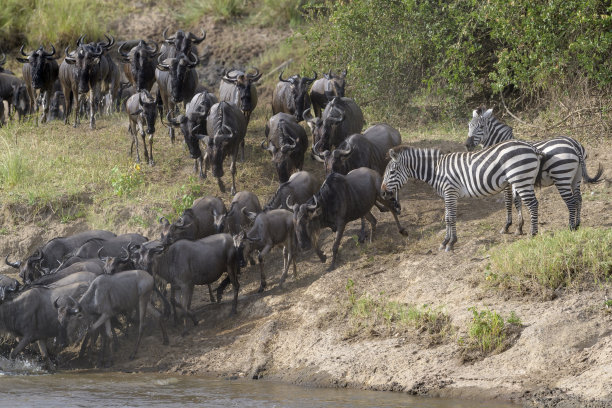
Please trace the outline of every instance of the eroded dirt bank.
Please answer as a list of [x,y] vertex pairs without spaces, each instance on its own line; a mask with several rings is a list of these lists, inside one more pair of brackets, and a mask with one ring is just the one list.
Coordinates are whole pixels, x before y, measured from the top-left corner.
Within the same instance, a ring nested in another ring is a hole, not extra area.
[[[402,222],[410,232],[407,238],[400,236],[388,215],[375,212],[379,222],[372,244],[358,245],[353,237],[357,233],[358,223],[349,225],[340,249],[341,263],[335,271],[328,272],[312,252],[299,256],[297,277],[290,276],[284,288],[279,287],[281,250],[274,250],[267,265],[269,287],[264,294],[257,294],[259,273],[251,266],[242,271],[238,316],[230,316],[229,290],[221,304],[210,304],[203,288],[198,288],[194,305],[201,323],[182,337],[180,327],[171,327],[170,346],[162,346],[160,336],[153,324],[149,327],[136,361],[128,361],[127,356],[135,336],[123,339],[112,370],[129,371],[152,370],[185,374],[212,374],[224,377],[270,378],[297,384],[399,391],[417,394],[471,398],[500,398],[531,406],[560,407],[603,407],[612,405],[612,313],[603,306],[608,296],[609,284],[582,291],[559,291],[553,300],[515,296],[489,288],[484,277],[487,250],[491,245],[528,238],[497,234],[505,215],[499,198],[460,201],[458,226],[459,240],[454,254],[440,253],[436,249],[442,234],[443,204],[430,187],[420,182],[411,182],[404,189]],[[356,333],[354,320],[350,318],[346,285],[349,279],[354,280],[357,294],[381,295],[403,303],[441,307],[449,314],[453,331],[440,342],[429,342],[427,335],[411,329]],[[470,307],[489,308],[507,316],[512,310],[520,317],[523,327],[519,337],[507,351],[472,362],[464,362],[458,339],[465,335],[471,316]],[[2,253],[26,254],[51,237],[75,232],[87,228],[84,223],[60,224],[49,217],[44,228],[24,222],[14,235],[0,237]],[[583,226],[612,226],[611,184],[607,181],[584,189]],[[565,228],[566,208],[553,187],[539,191],[542,231]],[[60,366],[64,369],[91,367],[90,359],[76,360],[76,348],[60,353]],[[608,162],[612,154],[601,146],[589,146],[591,164]],[[325,252],[331,251],[331,236],[327,232],[323,236]],[[151,237],[157,236],[156,226],[143,233]],[[116,232],[127,232],[129,228],[118,226]],[[3,267],[0,273],[12,273],[11,268]]]

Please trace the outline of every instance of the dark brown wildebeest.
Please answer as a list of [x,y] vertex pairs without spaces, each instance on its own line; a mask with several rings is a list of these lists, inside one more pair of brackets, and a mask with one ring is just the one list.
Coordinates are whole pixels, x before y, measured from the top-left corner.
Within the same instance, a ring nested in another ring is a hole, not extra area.
[[346,76],[347,72],[345,68],[341,75],[334,75],[331,70],[321,78],[315,81],[312,86],[310,91],[310,95],[313,111],[315,112],[315,116],[320,117],[322,112],[330,101],[335,97],[345,97]]
[[[154,163],[152,146],[153,144],[153,138],[155,131],[155,124],[157,113],[157,105],[154,99],[146,89],[134,95],[129,98],[126,103],[126,110],[129,116],[129,125],[128,130],[132,137],[132,141],[130,151],[130,156],[132,156],[134,145],[135,143],[137,156],[136,161],[140,162],[138,134],[142,137],[145,159],[152,167]],[[149,149],[148,151],[145,138],[148,133],[149,143]]]
[[118,49],[118,53],[122,62],[124,63],[124,73],[131,84],[135,86],[137,90],[145,90],[150,91],[155,81],[155,70],[159,53],[159,47],[154,41],[150,46],[145,40],[141,40],[127,52],[123,49],[130,43],[124,42]]
[[[280,183],[282,183],[288,180],[291,173],[295,170],[302,171],[304,160],[304,155],[308,148],[308,140],[305,129],[297,122],[294,116],[281,112],[271,117],[265,127],[265,134],[268,145],[267,149],[272,155],[272,159],[276,168]],[[264,140],[262,147],[266,144]]]
[[313,78],[303,77],[297,75],[293,75],[286,79],[282,78],[283,71],[279,75],[279,81],[276,86],[272,98],[272,112],[275,114],[282,112],[293,115],[298,122],[302,121],[304,112],[311,106],[311,103],[308,88],[318,76],[315,71]]

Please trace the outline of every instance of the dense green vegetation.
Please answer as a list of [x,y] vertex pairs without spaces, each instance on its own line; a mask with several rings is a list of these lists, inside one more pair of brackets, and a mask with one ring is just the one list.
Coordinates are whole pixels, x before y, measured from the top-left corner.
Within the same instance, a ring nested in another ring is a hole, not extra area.
[[472,313],[472,317],[468,329],[468,335],[459,339],[460,344],[468,354],[475,351],[484,355],[502,352],[511,346],[513,334],[520,330],[521,326],[521,322],[518,316],[512,311],[506,319],[496,311],[488,309],[478,310],[475,306],[469,309]]
[[604,228],[583,228],[577,231],[562,230],[537,236],[531,239],[519,240],[511,244],[500,246],[491,250],[491,263],[486,272],[488,280],[499,287],[522,293],[530,292],[547,296],[556,289],[566,287],[579,287],[586,284],[605,283],[612,279],[612,231]]
[[503,91],[516,97],[538,95],[560,89],[584,80],[589,90],[608,89],[612,86],[612,7],[609,2],[601,0],[553,0],[546,2],[492,0],[487,2],[473,0],[429,1],[403,0],[356,0],[348,2],[328,2],[310,7],[311,21],[323,20],[319,23],[308,25],[303,31],[311,44],[309,57],[317,65],[348,68],[357,98],[362,102],[377,101],[389,106],[414,100],[415,96],[443,96],[444,106],[461,107],[471,100],[485,101],[493,94]]

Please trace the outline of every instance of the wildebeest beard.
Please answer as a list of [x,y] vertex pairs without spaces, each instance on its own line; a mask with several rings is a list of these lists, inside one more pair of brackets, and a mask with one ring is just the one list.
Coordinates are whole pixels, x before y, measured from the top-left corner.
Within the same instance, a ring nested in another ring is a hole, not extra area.
[[44,56],[39,55],[31,65],[32,79],[32,84],[34,89],[40,89],[43,84],[43,78],[48,70],[48,65],[46,64],[46,60]]
[[187,68],[187,66],[181,64],[179,60],[173,68],[171,75],[171,79],[172,97],[174,102],[179,102],[181,99],[181,86],[184,80]]

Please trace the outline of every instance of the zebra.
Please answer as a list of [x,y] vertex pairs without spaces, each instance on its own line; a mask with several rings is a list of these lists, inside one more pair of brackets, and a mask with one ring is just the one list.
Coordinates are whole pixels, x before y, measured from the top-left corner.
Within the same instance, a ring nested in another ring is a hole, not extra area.
[[[587,172],[586,165],[587,154],[584,148],[579,142],[572,138],[564,136],[559,136],[550,140],[532,143],[536,148],[546,154],[541,163],[541,176],[539,186],[546,187],[554,184],[568,208],[569,216],[569,227],[572,231],[578,228],[581,221],[580,217],[582,202],[580,187],[582,179],[587,183],[596,183],[600,181],[603,174],[603,169],[600,163],[595,177],[590,177]],[[468,137],[465,144],[468,151],[474,150],[481,143],[485,148],[514,138],[512,128],[496,119],[492,114],[492,109],[479,108],[473,111],[473,117],[468,126]],[[508,234],[508,229],[512,223],[512,193],[508,187],[505,193],[505,204],[507,212],[507,219],[505,227],[499,232]],[[518,225],[515,233],[522,234],[523,221],[521,210],[521,200],[514,195],[514,203],[518,213]]]
[[536,236],[538,229],[538,202],[535,196],[534,186],[539,170],[542,153],[529,143],[515,140],[511,140],[476,152],[456,152],[445,154],[436,149],[419,149],[404,145],[398,146],[389,150],[390,161],[386,167],[381,189],[382,197],[392,201],[399,210],[398,191],[409,178],[419,179],[431,185],[444,200],[445,208],[446,236],[439,249],[452,250],[457,239],[456,230],[456,221],[457,199],[461,197],[482,197],[495,194],[503,190],[507,185],[511,185],[529,209],[531,218],[531,234]]

